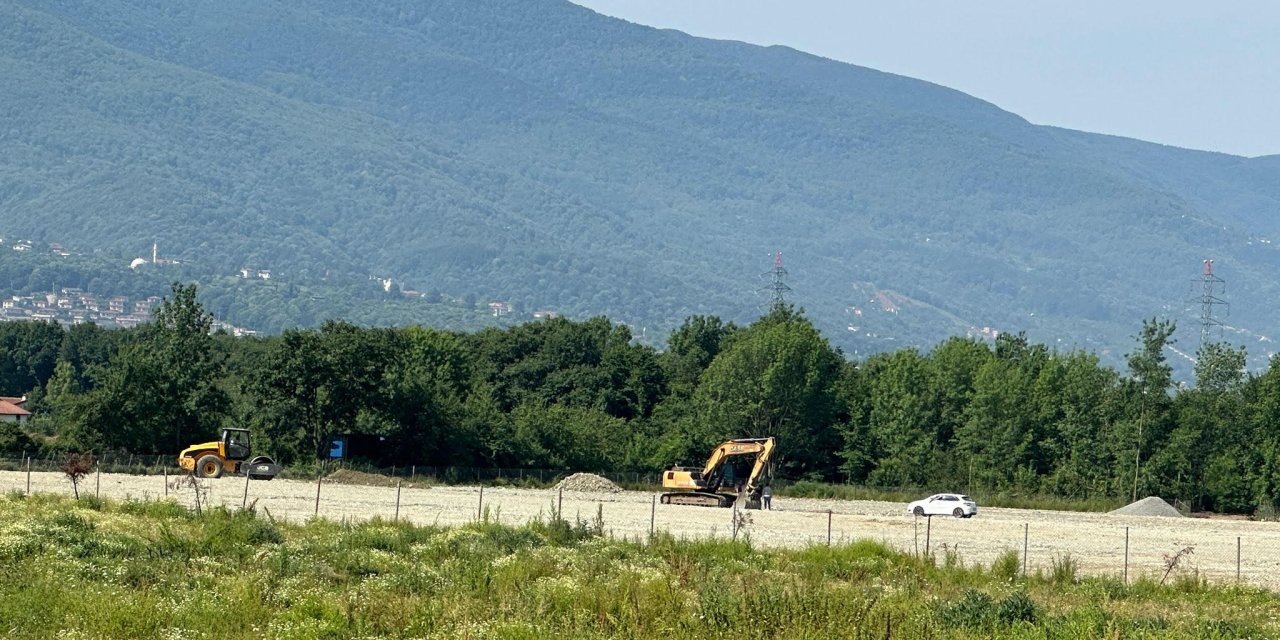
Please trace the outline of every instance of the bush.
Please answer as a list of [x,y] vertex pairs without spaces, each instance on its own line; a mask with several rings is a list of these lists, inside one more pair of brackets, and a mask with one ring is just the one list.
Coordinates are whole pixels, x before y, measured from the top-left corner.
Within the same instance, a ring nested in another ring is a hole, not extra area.
[[991,574],[996,578],[1007,581],[1012,581],[1016,579],[1020,573],[1021,569],[1021,559],[1019,554],[1016,550],[1008,549],[998,555],[991,565]]
[[996,616],[999,622],[1007,625],[1022,622],[1035,623],[1037,616],[1037,609],[1035,603],[1026,593],[1019,591],[1010,594],[998,604]]
[[251,512],[243,511],[232,513],[222,508],[207,511],[201,520],[204,524],[200,531],[201,537],[199,544],[200,555],[225,556],[246,559],[255,547],[266,544],[278,544],[284,541],[284,536],[273,522],[259,518]]
[[964,592],[960,599],[954,602],[944,604],[938,611],[938,618],[943,625],[948,628],[987,629],[993,626],[996,619],[996,606],[990,596],[983,592],[973,589],[969,589]]
[[32,452],[35,447],[34,443],[17,422],[0,421],[0,456],[9,457],[15,457]]
[[1055,557],[1052,562],[1052,566],[1049,579],[1052,583],[1060,585],[1072,584],[1078,581],[1079,563],[1068,553]]

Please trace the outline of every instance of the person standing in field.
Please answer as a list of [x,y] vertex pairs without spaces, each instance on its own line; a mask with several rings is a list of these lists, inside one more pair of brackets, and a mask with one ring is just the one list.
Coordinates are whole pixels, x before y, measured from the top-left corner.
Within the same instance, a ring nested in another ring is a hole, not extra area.
[[763,507],[767,510],[771,510],[771,505],[772,493],[771,486],[767,485],[763,488],[762,495]]

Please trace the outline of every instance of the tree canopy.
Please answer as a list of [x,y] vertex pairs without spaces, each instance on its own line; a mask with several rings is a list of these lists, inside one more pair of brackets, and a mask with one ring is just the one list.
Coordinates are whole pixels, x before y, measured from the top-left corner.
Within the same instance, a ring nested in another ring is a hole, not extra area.
[[1280,504],[1280,360],[1259,376],[1244,372],[1242,347],[1208,342],[1197,353],[1197,385],[1173,386],[1164,357],[1174,325],[1158,318],[1142,323],[1124,374],[1101,364],[1094,353],[1056,351],[1017,335],[1002,335],[993,342],[953,337],[927,352],[909,348],[852,361],[831,345],[803,312],[784,304],[742,328],[710,316],[692,316],[670,336],[666,352],[637,343],[629,329],[602,316],[581,321],[557,318],[467,333],[421,327],[377,328],[336,321],[271,337],[236,338],[215,332],[192,286],[178,284],[157,310],[154,321],[131,330],[107,330],[36,323],[0,323],[0,395],[27,395],[35,418],[0,430],[0,455],[39,449],[173,454],[187,444],[213,436],[222,426],[248,426],[260,448],[287,462],[307,462],[327,455],[332,440],[341,436],[375,438],[379,445],[352,452],[380,465],[466,466],[596,471],[655,471],[677,464],[698,464],[724,438],[776,436],[781,444],[777,476],[882,486],[1032,493],[1078,498],[1160,494],[1202,508],[1239,513]]

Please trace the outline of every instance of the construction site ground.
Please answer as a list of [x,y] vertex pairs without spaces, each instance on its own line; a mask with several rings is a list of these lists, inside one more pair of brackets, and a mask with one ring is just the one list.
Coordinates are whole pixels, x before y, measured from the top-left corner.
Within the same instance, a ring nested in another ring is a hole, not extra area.
[[[1176,573],[1197,572],[1216,584],[1235,581],[1238,567],[1242,581],[1280,590],[1280,523],[1229,519],[1175,518],[1034,510],[981,508],[976,518],[917,518],[907,513],[904,504],[885,502],[775,498],[773,511],[749,511],[750,521],[743,531],[757,547],[798,547],[828,542],[841,543],[862,539],[876,540],[908,552],[925,552],[926,546],[941,559],[946,551],[957,553],[961,562],[988,564],[1004,550],[1022,551],[1026,532],[1028,572],[1050,571],[1053,563],[1069,555],[1083,574],[1123,576],[1128,529],[1128,578],[1163,575],[1167,558],[1190,546],[1194,551],[1181,557]],[[565,518],[591,521],[600,509],[606,530],[615,537],[644,538],[651,528],[684,537],[732,536],[732,509],[654,504],[657,493],[630,491],[606,493],[488,487],[477,486],[405,487],[399,490],[399,518],[420,524],[450,526],[475,521],[485,509],[490,519],[517,525],[535,518],[549,518],[559,499]],[[397,487],[326,483],[320,483],[319,517],[337,520],[391,519],[396,516]],[[278,479],[248,482],[248,498],[261,514],[298,523],[316,514],[317,482]],[[166,489],[163,476],[104,474],[84,478],[80,493],[114,499],[165,499]],[[246,485],[241,476],[204,481],[210,503],[240,508]],[[39,472],[30,474],[31,491],[71,495],[71,485],[61,473]],[[27,473],[0,471],[0,491],[27,491]],[[168,488],[168,498],[192,505],[193,490]]]

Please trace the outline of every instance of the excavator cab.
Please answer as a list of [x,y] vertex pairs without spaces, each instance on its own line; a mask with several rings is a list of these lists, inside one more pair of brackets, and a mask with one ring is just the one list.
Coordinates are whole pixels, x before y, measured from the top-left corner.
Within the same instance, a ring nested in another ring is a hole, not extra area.
[[282,467],[266,456],[251,457],[250,430],[238,428],[225,428],[219,440],[191,445],[182,451],[178,457],[179,466],[199,478],[218,478],[226,474],[247,474],[251,479],[270,480],[280,473]]

